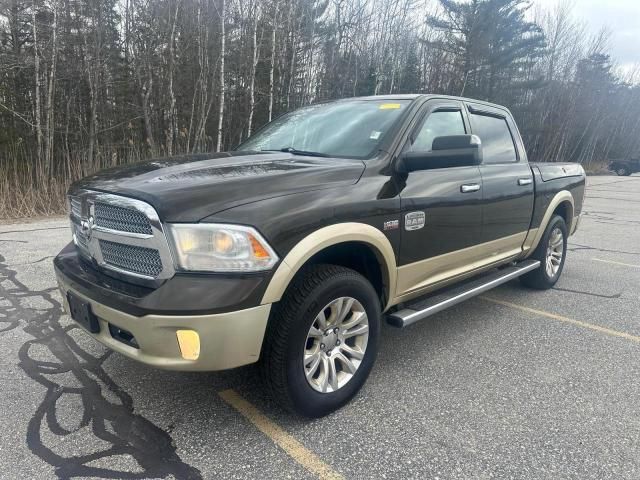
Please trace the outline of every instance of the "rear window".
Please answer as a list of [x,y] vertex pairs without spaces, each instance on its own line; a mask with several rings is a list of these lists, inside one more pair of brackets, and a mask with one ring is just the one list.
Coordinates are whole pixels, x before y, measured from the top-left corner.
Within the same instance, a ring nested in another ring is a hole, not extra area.
[[481,139],[483,155],[483,164],[493,164],[517,162],[517,154],[511,133],[505,118],[473,113],[470,115],[473,133]]

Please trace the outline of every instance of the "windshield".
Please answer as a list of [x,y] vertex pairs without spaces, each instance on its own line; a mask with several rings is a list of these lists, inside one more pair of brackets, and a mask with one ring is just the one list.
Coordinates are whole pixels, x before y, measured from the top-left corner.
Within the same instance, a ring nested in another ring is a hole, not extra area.
[[315,105],[302,108],[277,118],[238,147],[238,151],[291,151],[292,153],[351,158],[368,158],[378,151],[381,143],[387,133],[391,130],[411,102],[404,100],[350,100]]

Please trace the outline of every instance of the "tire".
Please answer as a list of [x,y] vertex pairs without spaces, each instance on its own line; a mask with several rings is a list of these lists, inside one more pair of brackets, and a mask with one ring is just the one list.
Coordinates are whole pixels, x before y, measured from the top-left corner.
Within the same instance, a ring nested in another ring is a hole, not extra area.
[[627,168],[623,166],[620,166],[616,168],[616,172],[618,176],[628,176],[632,173]]
[[[561,276],[566,258],[568,231],[566,224],[563,218],[558,215],[554,215],[547,226],[538,246],[534,252],[529,258],[541,261],[541,266],[537,269],[532,271],[520,277],[521,283],[531,288],[543,290],[552,288],[557,282]],[[552,258],[557,258],[558,251],[562,252],[558,265]],[[561,244],[558,244],[557,231],[561,234]],[[547,263],[548,257],[553,266],[548,267]],[[553,249],[556,253],[552,254],[549,249]]]
[[[321,417],[345,405],[358,392],[365,382],[375,361],[377,353],[381,319],[380,303],[376,292],[370,283],[358,273],[350,269],[332,265],[315,265],[305,269],[297,275],[280,302],[275,307],[266,332],[260,364],[262,376],[276,401],[289,410],[306,417]],[[341,323],[335,323],[342,329],[336,334],[331,323],[335,312],[344,311],[349,304],[351,308]],[[355,369],[354,373],[349,373],[340,356],[344,356]],[[326,329],[321,329],[321,311],[326,315]],[[347,337],[358,329],[367,332]],[[306,374],[309,370],[315,372],[308,381]],[[351,304],[344,300],[340,304],[342,298],[349,298],[354,300]],[[317,351],[317,367],[313,371],[316,355]],[[307,365],[303,361],[312,358]],[[360,328],[367,323],[368,329]],[[331,361],[336,369],[331,370]],[[348,326],[354,322],[359,322],[354,326]],[[333,385],[328,379],[334,380]]]

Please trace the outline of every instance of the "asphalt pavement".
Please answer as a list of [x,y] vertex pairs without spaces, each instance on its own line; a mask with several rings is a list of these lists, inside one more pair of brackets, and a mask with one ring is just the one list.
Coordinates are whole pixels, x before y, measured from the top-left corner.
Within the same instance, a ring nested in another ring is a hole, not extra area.
[[575,479],[639,479],[640,471],[640,176],[624,177],[590,176],[583,221],[577,234],[571,238],[564,273],[556,288],[543,292],[525,289],[516,281],[402,330],[384,326],[378,360],[364,389],[348,406],[325,418],[311,421],[298,418],[282,410],[264,393],[256,367],[216,373],[185,373],[156,370],[110,352],[83,333],[62,311],[51,259],[70,239],[68,222],[64,217],[0,226],[0,479],[73,478],[120,478],[231,479],[304,478]]

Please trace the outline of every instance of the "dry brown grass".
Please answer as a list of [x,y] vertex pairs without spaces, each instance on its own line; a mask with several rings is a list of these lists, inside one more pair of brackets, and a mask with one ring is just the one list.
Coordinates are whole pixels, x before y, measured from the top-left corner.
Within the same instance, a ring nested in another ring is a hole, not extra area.
[[38,216],[47,216],[64,214],[67,210],[66,199],[66,192],[71,182],[104,168],[138,161],[150,155],[133,148],[104,148],[89,166],[82,155],[73,154],[54,160],[54,169],[48,168],[36,160],[32,152],[25,148],[13,146],[0,151],[0,221]]

